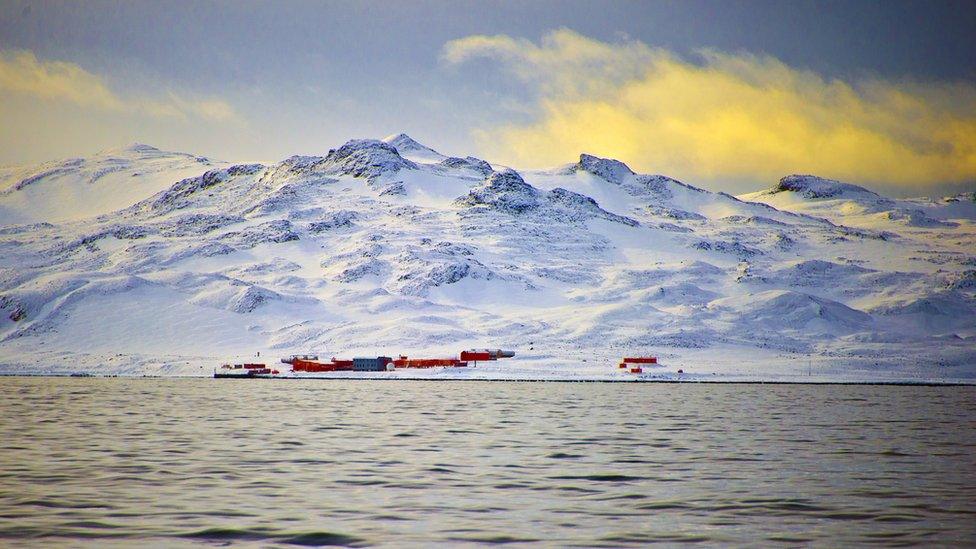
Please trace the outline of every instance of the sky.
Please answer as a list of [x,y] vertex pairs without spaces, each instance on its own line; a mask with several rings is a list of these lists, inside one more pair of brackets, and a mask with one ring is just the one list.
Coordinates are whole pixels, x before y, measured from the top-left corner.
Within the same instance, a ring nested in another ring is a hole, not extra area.
[[322,154],[350,139],[404,132],[446,154],[473,155],[525,169],[571,163],[583,152],[621,159],[640,172],[664,174],[714,190],[741,192],[767,187],[788,173],[810,173],[857,183],[897,196],[931,194],[976,188],[976,10],[971,2],[769,1],[297,2],[216,1],[34,2],[0,1],[0,164],[21,164],[83,155],[136,142],[233,161],[275,161],[293,154]]

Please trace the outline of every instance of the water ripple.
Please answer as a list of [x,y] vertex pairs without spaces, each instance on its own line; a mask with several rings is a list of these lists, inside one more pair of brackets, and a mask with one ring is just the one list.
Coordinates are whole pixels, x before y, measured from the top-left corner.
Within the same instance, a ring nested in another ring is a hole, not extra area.
[[611,547],[663,544],[976,545],[976,429],[976,389],[963,387],[893,387],[418,383],[384,384],[329,381],[303,383],[222,383],[218,380],[0,378],[0,520],[0,544],[139,545],[373,546],[525,545]]

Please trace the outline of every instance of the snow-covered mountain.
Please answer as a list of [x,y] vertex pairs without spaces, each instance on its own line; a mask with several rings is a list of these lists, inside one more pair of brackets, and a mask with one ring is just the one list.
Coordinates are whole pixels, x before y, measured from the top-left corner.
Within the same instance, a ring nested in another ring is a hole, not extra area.
[[837,378],[976,379],[976,205],[971,194],[937,200],[893,200],[856,186],[809,176],[788,176],[772,189],[738,197],[706,191],[661,175],[637,174],[619,161],[582,154],[578,162],[545,171],[515,171],[472,157],[448,157],[402,134],[379,140],[354,140],[321,156],[295,156],[274,164],[227,164],[139,145],[86,158],[0,172],[0,371],[91,371],[131,373],[207,373],[217,360],[261,351],[263,356],[312,351],[327,356],[402,352],[427,355],[483,346],[517,349],[520,358],[504,366],[505,375],[618,375],[613,367],[622,355],[657,354],[664,364],[651,372],[664,376],[683,368],[685,377],[815,375]]

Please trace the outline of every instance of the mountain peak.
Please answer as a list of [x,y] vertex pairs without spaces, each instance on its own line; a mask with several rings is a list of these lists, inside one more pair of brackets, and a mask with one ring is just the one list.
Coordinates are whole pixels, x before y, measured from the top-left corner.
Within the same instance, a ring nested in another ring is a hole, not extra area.
[[398,149],[393,145],[383,141],[372,139],[355,139],[347,142],[337,149],[330,150],[322,162],[335,172],[373,180],[384,174],[390,174],[404,168],[409,169],[417,169],[416,164],[400,155]]
[[382,141],[392,144],[401,143],[405,144],[412,143],[419,145],[421,144],[405,133],[400,133],[398,134],[392,134],[382,139]]
[[134,152],[159,152],[160,149],[147,144],[137,142],[133,142],[123,148],[123,150]]
[[435,150],[420,143],[405,133],[401,133],[388,136],[381,141],[393,146],[403,155],[414,155],[433,156],[439,158],[443,158],[443,156]]
[[624,163],[618,160],[603,158],[584,153],[581,153],[579,162],[573,167],[575,171],[585,171],[602,178],[613,183],[622,183],[625,177],[634,175],[634,172]]
[[98,152],[95,156],[115,156],[152,155],[167,154],[157,148],[147,144],[135,142],[119,147],[107,149]]
[[783,177],[771,193],[786,192],[795,192],[809,199],[835,198],[847,194],[856,194],[878,196],[877,194],[865,188],[855,185],[811,175],[794,174]]
[[330,150],[327,157],[332,156],[340,158],[344,158],[357,151],[384,151],[394,154],[399,154],[394,146],[384,141],[368,139],[353,139],[348,141],[338,148]]

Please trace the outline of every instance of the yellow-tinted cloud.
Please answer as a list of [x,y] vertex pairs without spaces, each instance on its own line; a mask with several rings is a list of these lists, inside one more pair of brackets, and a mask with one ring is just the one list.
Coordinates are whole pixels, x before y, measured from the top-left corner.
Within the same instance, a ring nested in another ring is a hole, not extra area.
[[581,151],[618,158],[641,170],[678,176],[692,180],[772,180],[788,173],[810,173],[851,181],[899,186],[976,181],[976,88],[969,84],[898,82],[875,79],[855,81],[829,80],[813,72],[795,69],[772,57],[702,51],[700,63],[692,63],[668,52],[635,41],[612,44],[590,39],[565,29],[548,34],[540,44],[504,36],[472,36],[446,43],[442,57],[451,64],[479,57],[498,59],[518,77],[535,85],[541,95],[535,122],[480,129],[476,135],[486,155],[519,166],[546,166],[567,162]]
[[608,91],[619,82],[631,79],[642,72],[657,56],[656,52],[643,43],[634,41],[617,44],[610,44],[586,38],[572,31],[562,29],[545,35],[539,46],[526,39],[518,39],[503,35],[487,36],[477,35],[451,41],[444,45],[441,58],[452,65],[480,57],[490,57],[502,61],[521,78],[534,82],[548,94],[586,93],[590,94]]
[[58,61],[42,61],[29,51],[0,52],[0,97],[7,94],[24,95],[50,101],[57,101],[105,111],[139,113],[158,118],[201,118],[219,122],[240,120],[233,108],[226,102],[216,99],[204,99],[190,100],[171,91],[162,98],[144,97],[123,97],[112,91],[102,78],[73,63]]

